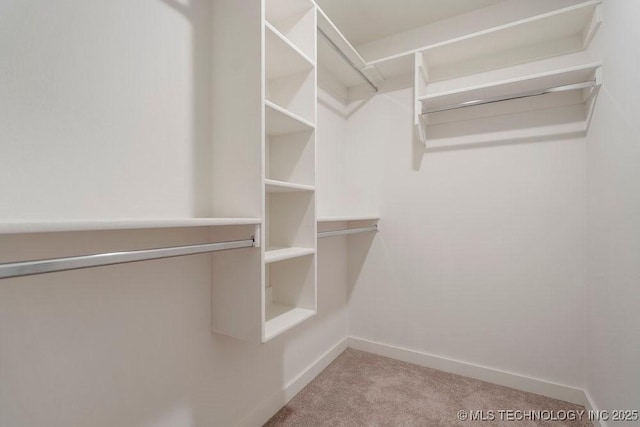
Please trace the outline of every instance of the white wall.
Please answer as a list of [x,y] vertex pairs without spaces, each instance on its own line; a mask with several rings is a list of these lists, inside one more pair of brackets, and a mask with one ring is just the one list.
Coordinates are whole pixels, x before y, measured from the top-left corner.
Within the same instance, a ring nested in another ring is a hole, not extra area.
[[640,36],[637,18],[640,14],[640,3],[632,0],[606,0],[604,4],[604,18],[602,27],[593,45],[593,56],[603,60],[603,83],[588,135],[588,233],[589,237],[588,268],[589,307],[588,390],[596,406],[602,410],[637,409],[640,401],[640,345],[638,339],[640,335],[640,191],[640,128],[638,124],[640,113],[640,90],[638,86],[638,75],[640,71],[640,58],[637,52]]
[[[283,398],[282,389],[346,336],[346,241],[327,238],[318,244],[318,315],[265,345],[251,344],[210,332],[210,287],[218,272],[211,273],[211,256],[203,255],[5,280],[0,283],[0,425],[4,427],[145,426],[230,426],[246,422],[261,423],[267,410]],[[0,217],[189,216],[198,213],[195,186],[201,146],[207,139],[208,101],[199,97],[208,92],[192,80],[210,69],[203,58],[195,66],[193,60],[201,32],[194,42],[190,20],[180,12],[187,5],[200,24],[206,26],[205,0],[173,1],[162,0],[91,2],[82,0],[38,1],[0,1],[0,172]],[[0,235],[0,263],[27,259],[202,242],[217,239],[204,228],[191,229]],[[319,157],[324,160],[338,142],[328,134],[318,136]],[[319,109],[320,124],[333,121],[330,111]],[[57,158],[75,159],[74,168],[63,169]],[[74,193],[58,197],[62,188]]]
[[[265,345],[247,343],[210,332],[210,256],[203,255],[4,280],[0,285],[0,423],[3,427],[60,426],[129,426],[133,427],[237,425],[245,419],[256,421],[252,411],[273,401],[285,386],[346,336],[345,280],[346,272],[345,244],[339,240],[325,239],[319,249],[318,316]],[[90,232],[2,236],[0,240],[1,261],[37,258],[75,253],[203,242],[209,239],[202,229],[178,229],[167,231]]]
[[188,217],[206,214],[206,165],[208,138],[209,53],[208,2],[204,0],[83,1],[79,0],[3,0],[0,4],[0,118],[0,218],[162,217]]
[[536,141],[534,128],[528,142],[426,153],[413,143],[411,89],[377,95],[358,109],[349,119],[347,134],[349,178],[354,181],[354,202],[364,206],[380,206],[381,229],[351,286],[349,306],[349,335],[571,386],[583,387],[585,380],[584,354],[586,349],[586,300],[584,280],[586,179],[584,138]]
[[341,104],[337,102],[329,95],[321,89],[318,89],[318,120],[316,132],[317,139],[316,160],[316,179],[317,217],[345,215],[345,207],[349,202],[347,198],[348,190],[347,177],[351,175],[348,174],[345,154],[347,121],[341,109]]

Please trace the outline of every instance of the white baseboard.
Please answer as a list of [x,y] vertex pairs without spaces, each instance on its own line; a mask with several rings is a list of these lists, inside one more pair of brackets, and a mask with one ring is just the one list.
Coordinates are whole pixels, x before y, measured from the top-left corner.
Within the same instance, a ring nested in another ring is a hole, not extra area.
[[324,369],[343,352],[348,348],[348,338],[344,338],[321,356],[295,378],[283,387],[283,389],[273,395],[241,421],[239,425],[249,427],[261,426],[265,423],[287,403],[300,391],[307,385]]
[[[588,391],[584,391],[585,397],[585,401],[584,405],[587,411],[598,411],[598,407],[595,404],[589,392]],[[592,423],[594,427],[608,427],[607,423],[604,421],[597,420],[593,420]]]
[[354,337],[349,337],[348,346],[355,349],[431,368],[484,381],[561,400],[585,406],[588,402],[584,391],[580,389],[495,369],[459,361],[448,358],[367,340]]
[[[261,426],[285,405],[348,347],[406,362],[480,380],[585,406],[586,410],[597,410],[591,397],[588,393],[581,389],[529,377],[426,353],[354,337],[347,337],[339,342],[321,356],[295,378],[248,415],[239,425],[249,427]],[[608,427],[606,422],[594,422],[594,427]]]

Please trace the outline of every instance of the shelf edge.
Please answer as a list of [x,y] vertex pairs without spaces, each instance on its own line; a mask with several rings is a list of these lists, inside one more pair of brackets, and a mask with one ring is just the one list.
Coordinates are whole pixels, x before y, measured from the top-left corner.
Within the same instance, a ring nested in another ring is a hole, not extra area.
[[79,220],[20,220],[0,221],[0,234],[44,233],[49,232],[96,231],[141,229],[198,227],[236,225],[254,225],[261,224],[261,218],[150,218],[146,219],[128,218],[101,218],[103,219]]

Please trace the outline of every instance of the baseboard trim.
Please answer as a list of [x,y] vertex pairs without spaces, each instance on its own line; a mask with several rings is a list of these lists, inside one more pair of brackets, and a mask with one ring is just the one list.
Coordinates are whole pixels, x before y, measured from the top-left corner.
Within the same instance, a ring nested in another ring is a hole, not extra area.
[[[265,423],[307,385],[334,360],[348,348],[359,350],[402,361],[480,380],[577,404],[584,405],[587,410],[598,410],[589,393],[581,389],[529,377],[422,352],[355,337],[347,337],[337,343],[279,391],[266,400],[238,424],[244,427],[255,427]],[[593,421],[594,427],[608,427],[606,423]]]
[[[588,391],[584,391],[585,398],[585,402],[584,405],[586,410],[595,412],[598,411],[598,407],[595,404],[589,392]],[[594,427],[608,427],[608,424],[604,421],[597,420],[593,420],[592,423]]]
[[266,400],[239,423],[240,426],[252,427],[259,426],[264,424],[299,392],[307,385],[334,360],[348,348],[348,338],[344,338],[322,355],[315,361],[279,391]]
[[576,388],[495,369],[456,360],[426,353],[354,337],[349,337],[348,346],[355,349],[443,371],[468,377],[512,388],[582,405],[589,403],[583,390]]

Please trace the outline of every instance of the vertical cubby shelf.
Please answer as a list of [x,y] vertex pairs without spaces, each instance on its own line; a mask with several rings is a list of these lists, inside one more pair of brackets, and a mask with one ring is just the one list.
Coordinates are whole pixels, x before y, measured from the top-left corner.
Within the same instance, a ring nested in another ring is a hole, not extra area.
[[315,314],[316,309],[316,232],[315,185],[316,60],[316,6],[309,0],[268,0],[265,11],[265,43],[264,86],[265,98],[264,169],[265,173],[264,186],[265,196],[263,241],[265,278],[263,290],[263,342],[271,339]]
[[[261,248],[243,253],[217,255],[212,266],[212,328],[215,332],[250,341],[265,342],[316,314],[316,205],[315,194],[316,52],[316,6],[312,0],[213,0],[213,59],[215,64],[212,81],[212,186],[211,205],[228,216],[261,217],[260,229],[255,238]],[[242,266],[229,271],[229,265]]]

